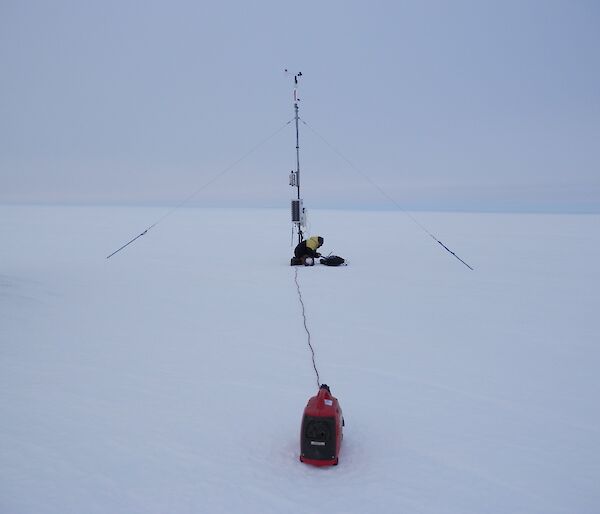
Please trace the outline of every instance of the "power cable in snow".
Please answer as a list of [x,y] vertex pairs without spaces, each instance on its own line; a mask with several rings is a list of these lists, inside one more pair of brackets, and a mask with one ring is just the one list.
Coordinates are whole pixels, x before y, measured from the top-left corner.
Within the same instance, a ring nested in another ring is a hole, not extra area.
[[458,260],[471,270],[475,269],[458,256],[436,237],[423,225],[408,211],[406,210],[391,196],[364,172],[362,171],[330,143],[308,123],[302,119],[300,119],[305,126],[307,127],[325,143],[328,147],[348,164],[353,169],[373,186],[385,197],[389,200],[401,211],[405,214],[422,230]]
[[125,248],[144,235],[150,230],[191,200],[204,189],[220,178],[274,137],[286,127],[291,124],[294,119],[291,119],[253,147],[238,159],[229,165],[203,184],[191,194],[178,204],[168,211],[138,235],[130,240],[119,248],[106,257],[108,259]]
[[307,334],[308,340],[308,345],[310,349],[312,357],[312,362],[313,366],[316,376],[317,383],[317,387],[320,388],[320,379],[315,360],[315,353],[313,347],[311,343],[311,334],[307,326],[307,320],[306,316],[305,307],[302,296],[300,286],[298,280],[298,267],[294,267],[295,274],[294,278],[296,285],[299,299],[302,309],[302,314],[303,318],[304,328]]

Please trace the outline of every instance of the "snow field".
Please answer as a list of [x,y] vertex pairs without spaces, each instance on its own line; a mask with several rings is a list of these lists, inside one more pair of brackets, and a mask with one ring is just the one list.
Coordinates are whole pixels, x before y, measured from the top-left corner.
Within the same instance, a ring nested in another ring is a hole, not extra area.
[[306,401],[317,390],[289,259],[291,237],[287,210],[180,209],[114,258],[104,257],[165,213],[158,208],[10,207],[0,207],[0,415],[0,512],[10,513],[385,512],[440,513],[595,513],[600,507],[600,436],[597,400],[600,392],[598,336],[600,237],[599,216],[418,213],[414,216],[477,271],[469,271],[400,212],[312,211],[312,233],[325,236],[324,249],[348,258],[348,267],[298,269],[321,380],[329,384],[344,410],[346,426],[339,467],[320,470],[298,463],[300,417]]

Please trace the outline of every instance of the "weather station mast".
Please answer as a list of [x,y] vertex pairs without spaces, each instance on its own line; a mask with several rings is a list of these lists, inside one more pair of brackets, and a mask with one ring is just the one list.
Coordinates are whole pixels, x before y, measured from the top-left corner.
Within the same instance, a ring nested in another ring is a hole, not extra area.
[[299,80],[302,76],[301,71],[294,76],[294,84],[293,95],[295,116],[294,116],[296,132],[296,169],[291,171],[289,178],[289,185],[296,188],[296,198],[291,200],[291,208],[293,231],[296,230],[298,235],[298,244],[304,240],[303,230],[306,226],[306,212],[303,206],[303,202],[300,191],[300,183],[299,130],[299,105],[300,99],[298,93]]

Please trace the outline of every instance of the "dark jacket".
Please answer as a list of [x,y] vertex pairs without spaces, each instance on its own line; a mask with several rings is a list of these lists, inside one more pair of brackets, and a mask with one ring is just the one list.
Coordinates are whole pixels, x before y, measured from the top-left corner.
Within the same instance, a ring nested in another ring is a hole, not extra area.
[[297,245],[294,251],[294,255],[298,258],[307,257],[319,257],[320,255],[317,250],[323,243],[323,238],[319,236],[313,236]]

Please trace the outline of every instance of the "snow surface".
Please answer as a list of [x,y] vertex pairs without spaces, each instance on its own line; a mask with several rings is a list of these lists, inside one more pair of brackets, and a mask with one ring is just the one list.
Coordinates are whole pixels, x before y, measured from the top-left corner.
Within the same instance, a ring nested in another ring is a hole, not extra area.
[[340,513],[395,512],[418,513],[600,513],[600,392],[598,318],[600,311],[600,215],[416,214],[419,220],[477,270],[471,273],[400,212],[311,211],[312,233],[325,236],[324,249],[348,258],[348,267],[298,269],[321,380],[329,384],[344,410],[346,425],[339,467],[317,469],[298,462],[300,420],[304,405],[317,391],[290,259],[291,229],[287,210],[181,209],[109,261],[104,257],[166,213],[157,208],[4,207],[0,209],[0,513]]

